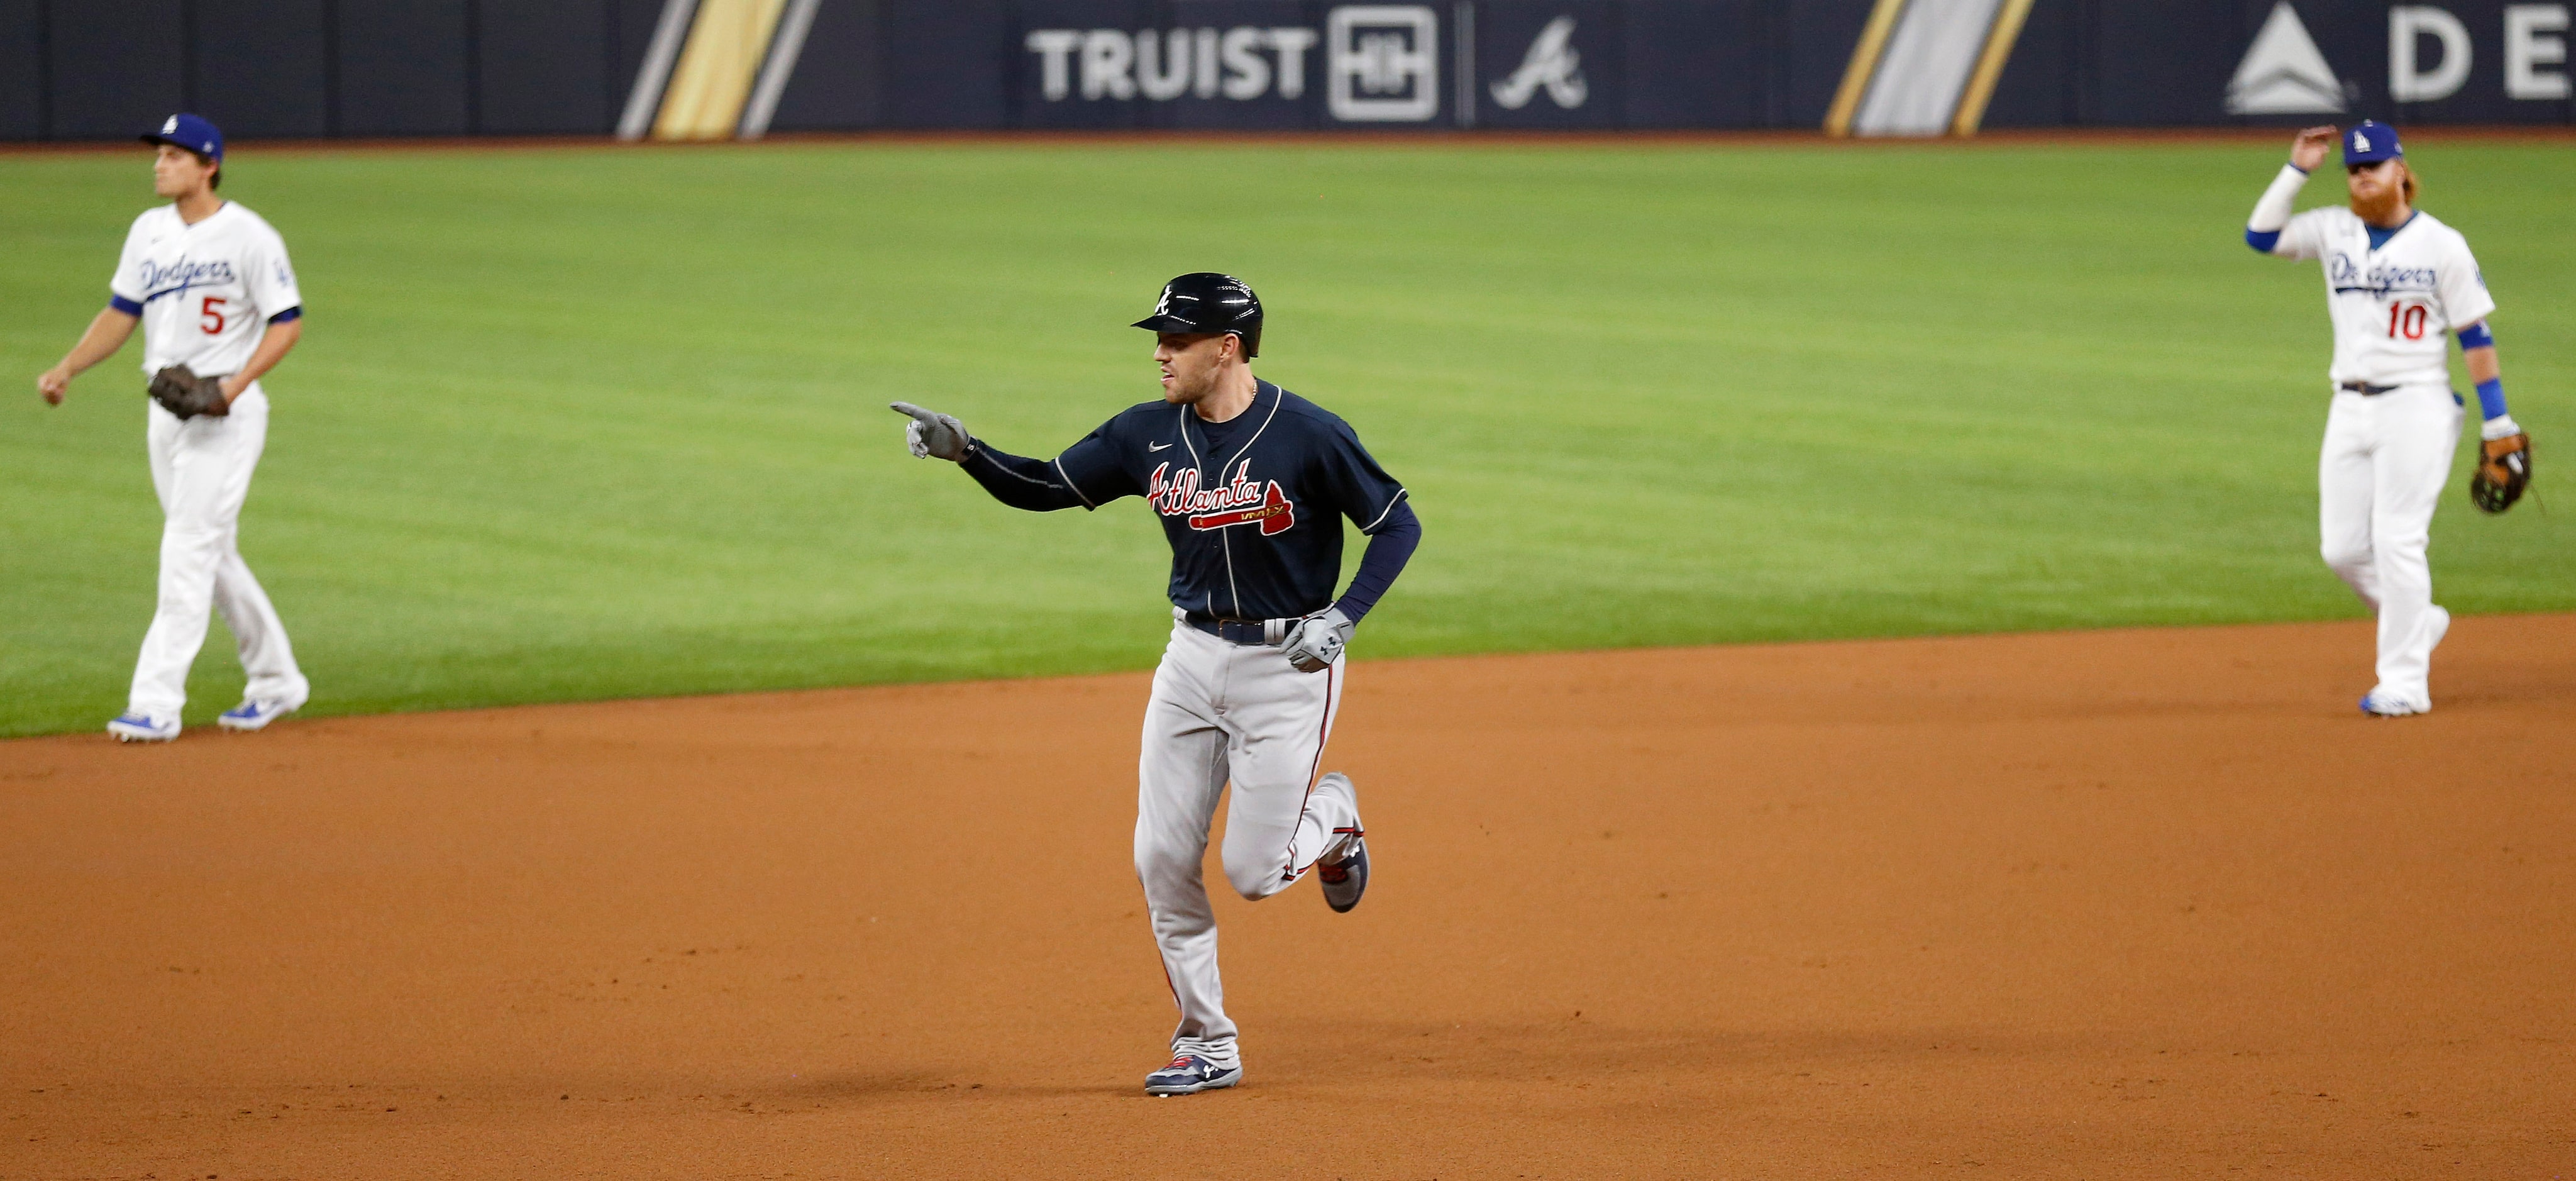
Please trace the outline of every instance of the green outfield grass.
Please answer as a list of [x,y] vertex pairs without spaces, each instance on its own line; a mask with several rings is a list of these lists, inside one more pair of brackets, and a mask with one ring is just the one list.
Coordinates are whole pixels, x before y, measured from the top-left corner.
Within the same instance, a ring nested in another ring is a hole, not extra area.
[[[1157,395],[1140,316],[1171,273],[1222,268],[1249,278],[1271,312],[1261,372],[1341,413],[1414,493],[1427,538],[1409,573],[1357,637],[1358,656],[2349,617],[2361,610],[2314,556],[2314,470],[2328,338],[2317,269],[2253,257],[2238,230],[2283,152],[2271,146],[1259,146],[1189,145],[817,145],[701,150],[236,152],[226,189],[281,227],[310,300],[306,344],[268,381],[276,416],[241,541],[282,610],[325,713],[1146,667],[1159,653],[1165,548],[1140,503],[1044,517],[1002,508],[947,465],[904,456],[894,397],[951,411],[1002,448],[1048,455],[1120,408]],[[158,516],[144,467],[138,346],[81,379],[65,408],[45,409],[31,387],[101,304],[124,225],[152,199],[141,149],[128,154],[0,157],[0,370],[12,384],[0,409],[0,735],[92,729],[116,712],[153,603]],[[2555,440],[2576,440],[2576,239],[2563,225],[2576,154],[2563,146],[2425,140],[2415,149],[2429,208],[2468,233],[2503,308],[2496,319],[2516,414],[2537,436],[2546,495]],[[2439,598],[2461,613],[2576,609],[2576,503],[2483,519],[2455,483],[2434,530]],[[192,684],[191,724],[233,704],[241,676],[218,624]],[[2307,202],[2340,198],[2329,172]]]

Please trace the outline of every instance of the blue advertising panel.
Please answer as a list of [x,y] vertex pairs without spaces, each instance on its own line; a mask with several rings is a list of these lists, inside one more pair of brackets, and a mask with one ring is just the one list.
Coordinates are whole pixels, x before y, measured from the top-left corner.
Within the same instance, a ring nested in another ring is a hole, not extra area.
[[541,5],[501,0],[476,0],[475,131],[499,134],[597,134],[610,128],[613,107],[624,98],[611,70],[610,22],[606,0],[553,0]]
[[129,139],[185,105],[185,17],[179,0],[136,0],[123,5],[51,3],[47,17],[50,83],[50,134],[64,139]]
[[[1471,124],[1507,128],[1613,128],[1628,124],[1624,4],[1595,0],[1562,3],[1554,0],[1486,0],[1458,11],[1472,14],[1474,79],[1460,93]],[[1685,91],[1696,81],[1675,77],[1675,86],[1655,88]]]
[[1771,49],[1767,6],[1751,0],[1631,0],[1622,7],[1623,65],[1627,78],[1624,126],[1642,129],[1749,128],[1772,125],[1766,95]]
[[189,105],[235,137],[316,137],[328,134],[328,47],[325,0],[191,0],[194,37]]
[[1315,4],[1281,0],[1029,0],[1018,7],[1012,126],[1031,128],[1191,128],[1446,127],[1455,109],[1448,86],[1457,53],[1446,14],[1460,7],[1419,4]]
[[[1148,24],[1153,6],[1140,0],[1023,0],[1015,12],[1018,51],[1009,70],[1015,82],[1012,107],[1015,125],[1033,128],[1132,128],[1138,126],[1140,104],[1174,98],[1190,84],[1186,35],[1177,47],[1179,61],[1167,62],[1162,53],[1164,36]],[[1149,94],[1159,80],[1178,74],[1179,89]]]
[[1011,71],[1017,67],[1016,21],[1002,0],[945,0],[937,5],[895,1],[881,6],[880,40],[884,73],[881,109],[886,127],[913,129],[1000,128],[1008,124]]
[[[2268,125],[2369,117],[2412,123],[2576,123],[2569,70],[2572,0],[1727,0],[939,0],[788,0],[790,35],[712,51],[747,56],[727,76],[765,78],[764,98],[739,131],[909,129],[1571,130],[1785,128],[1916,135],[1995,127]],[[695,0],[127,0],[0,0],[0,138],[105,139],[189,103],[248,136],[605,133],[633,101],[649,115],[694,24]],[[1875,12],[1887,37],[1866,39]]]
[[402,3],[343,3],[336,6],[339,90],[336,132],[361,136],[460,135],[469,132],[469,51],[466,0],[408,0]]
[[778,131],[821,131],[879,126],[885,120],[880,102],[883,85],[878,0],[853,0],[847,3],[820,5],[804,41],[797,68],[785,88],[770,127]]
[[[1162,32],[1167,63],[1184,53],[1191,69],[1187,88],[1164,99],[1150,99],[1143,116],[1146,127],[1288,129],[1316,126],[1322,117],[1322,92],[1319,84],[1320,17],[1316,6],[1292,0],[1180,0],[1168,6],[1170,17]],[[1158,95],[1172,90],[1168,73],[1155,90]]]
[[46,117],[45,6],[37,0],[0,0],[0,139],[41,139],[47,134]]

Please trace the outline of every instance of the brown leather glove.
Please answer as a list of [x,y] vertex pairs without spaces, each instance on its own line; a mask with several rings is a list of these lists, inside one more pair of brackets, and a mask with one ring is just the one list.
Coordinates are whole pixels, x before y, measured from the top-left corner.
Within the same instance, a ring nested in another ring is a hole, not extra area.
[[225,416],[229,411],[229,404],[223,393],[221,377],[199,377],[185,364],[170,366],[158,371],[149,383],[148,392],[153,399],[183,421],[198,415]]
[[2470,496],[2480,509],[2489,513],[2503,513],[2523,495],[2531,477],[2531,446],[2527,433],[2518,433],[2504,438],[2483,441],[2480,462],[2470,484]]

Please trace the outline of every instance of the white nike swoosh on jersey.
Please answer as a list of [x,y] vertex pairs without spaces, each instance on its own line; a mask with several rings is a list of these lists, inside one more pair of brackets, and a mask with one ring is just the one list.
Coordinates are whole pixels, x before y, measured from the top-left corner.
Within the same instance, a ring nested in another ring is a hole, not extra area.
[[1161,450],[1168,449],[1174,445],[1166,443],[1167,444],[1148,444],[1148,453],[1157,452]]

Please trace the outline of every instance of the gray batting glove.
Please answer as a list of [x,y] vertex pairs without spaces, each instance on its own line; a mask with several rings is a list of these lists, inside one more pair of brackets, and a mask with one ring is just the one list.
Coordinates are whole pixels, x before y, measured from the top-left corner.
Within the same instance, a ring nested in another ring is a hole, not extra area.
[[914,420],[907,425],[906,440],[909,451],[916,459],[933,457],[961,463],[969,453],[971,437],[956,417],[934,412],[910,403],[898,402],[890,404],[890,409],[909,416]]
[[1285,654],[1292,665],[1300,671],[1310,673],[1323,671],[1341,656],[1356,624],[1336,606],[1300,621],[1291,630],[1284,644]]

